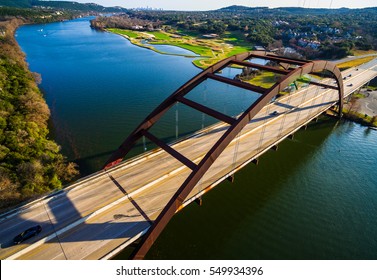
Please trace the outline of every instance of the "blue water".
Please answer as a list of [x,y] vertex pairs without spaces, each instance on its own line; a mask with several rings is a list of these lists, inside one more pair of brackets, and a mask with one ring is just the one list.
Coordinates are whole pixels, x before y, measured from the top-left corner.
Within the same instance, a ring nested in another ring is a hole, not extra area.
[[189,56],[200,56],[193,52],[179,47],[168,45],[149,44],[146,45],[151,46],[156,49],[162,52],[164,52],[170,54],[182,55]]
[[[52,130],[55,138],[62,147],[62,151],[69,159],[78,161],[81,167],[82,174],[87,174],[98,170],[110,155],[133,129],[160,103],[175,90],[190,78],[201,71],[192,64],[192,59],[179,56],[164,55],[132,45],[127,39],[110,33],[97,31],[89,27],[89,18],[42,25],[29,25],[19,28],[16,35],[21,48],[27,55],[27,60],[32,71],[40,73],[42,77],[41,87],[52,113]],[[244,90],[236,89],[230,91],[229,87],[208,81],[196,89],[190,96],[195,100],[201,99],[206,102],[213,100],[212,107],[230,114],[237,114],[242,108],[234,98],[224,99],[225,96],[235,96],[240,93],[243,99],[250,102],[258,97]],[[190,109],[182,107],[179,113],[179,135],[201,128],[201,126],[213,123],[214,119],[206,118]],[[157,136],[164,137],[175,134],[175,114],[173,110],[161,123]],[[223,96],[219,99],[213,93]]]
[[271,151],[261,157],[259,165],[249,165],[236,174],[234,183],[224,182],[204,197],[202,207],[192,204],[174,217],[157,241],[147,257],[153,259],[377,259],[377,178],[376,174],[377,160],[377,132],[349,122],[337,123],[333,120],[324,119],[318,123],[311,125],[308,130],[298,132],[293,141],[287,140],[280,144],[277,152]]
[[[225,182],[204,196],[204,203],[202,207],[192,204],[175,216],[146,257],[156,259],[377,259],[377,132],[346,121],[337,122],[331,119],[325,119],[311,125],[308,130],[298,132],[293,141],[287,140],[280,145],[278,152],[269,152],[262,157],[259,165],[249,165],[236,174],[235,184]],[[192,59],[179,56],[162,55],[133,45],[120,36],[91,29],[87,18],[44,25],[30,25],[21,27],[17,32],[17,40],[25,53],[31,70],[42,74],[42,89],[52,114],[51,122],[52,136],[62,147],[63,153],[80,164],[82,174],[97,171],[111,153],[151,110],[191,77],[201,71],[192,65]],[[227,114],[234,115],[244,110],[258,95],[229,86],[207,81],[190,93],[189,98]],[[160,137],[174,141],[177,131],[180,136],[215,122],[211,118],[180,105],[174,107],[152,132]],[[236,69],[224,69],[222,75],[231,77],[238,73]],[[127,258],[127,250],[117,258]],[[141,145],[135,153],[143,151]]]

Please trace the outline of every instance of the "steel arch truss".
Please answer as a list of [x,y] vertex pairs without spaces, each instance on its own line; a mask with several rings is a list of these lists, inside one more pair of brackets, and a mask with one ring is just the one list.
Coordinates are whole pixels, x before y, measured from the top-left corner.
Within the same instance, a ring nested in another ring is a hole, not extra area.
[[[343,108],[343,84],[341,72],[335,64],[325,61],[311,61],[291,59],[260,51],[258,52],[249,52],[233,56],[217,63],[197,75],[178,89],[154,110],[131,134],[111,156],[104,166],[105,170],[120,162],[143,135],[156,144],[192,170],[190,174],[170,200],[146,233],[131,257],[135,259],[142,259],[156,239],[196,185],[224,150],[245,126],[252,120],[254,116],[276,96],[297,79],[303,75],[317,72],[326,71],[336,80],[337,86],[327,85],[316,82],[311,83],[316,85],[337,90],[339,94],[338,108],[340,116]],[[211,116],[230,125],[226,131],[198,164],[196,164],[153,135],[148,131],[170,108],[179,102]],[[259,98],[237,118],[231,117],[185,98],[188,93],[198,85],[208,79],[214,80],[256,92],[261,94]],[[275,83],[271,88],[267,89],[244,82],[223,77],[215,74],[225,68],[233,65],[244,66],[267,71],[283,75],[279,82]],[[270,66],[255,64],[247,61],[253,57],[276,62],[279,66]]]

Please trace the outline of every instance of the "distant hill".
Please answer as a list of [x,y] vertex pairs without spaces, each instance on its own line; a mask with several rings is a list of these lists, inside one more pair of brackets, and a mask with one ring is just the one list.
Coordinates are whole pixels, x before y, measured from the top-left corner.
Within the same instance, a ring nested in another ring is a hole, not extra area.
[[349,11],[351,9],[345,8],[332,9],[322,8],[311,8],[293,7],[284,7],[280,8],[275,8],[274,10],[281,12],[284,12],[294,14],[314,14],[333,13],[345,13]]
[[86,12],[92,11],[99,12],[125,12],[128,10],[120,7],[105,7],[92,3],[86,3],[84,4],[75,2],[67,1],[50,1],[28,0],[0,0],[0,6],[4,6],[22,8],[44,7],[48,7],[56,9],[62,9],[79,11]]
[[14,7],[21,8],[31,8],[32,6],[32,0],[1,0],[0,2],[0,6]]
[[[220,12],[235,12],[233,13],[242,12],[246,13],[248,12],[252,12],[256,10],[260,11],[263,10],[271,14],[277,13],[296,14],[323,14],[325,13],[330,14],[334,13],[335,14],[347,13],[352,9],[346,8],[331,9],[323,8],[313,8],[291,7],[272,8],[264,7],[250,7],[235,5],[232,6],[226,7],[216,10]],[[373,10],[377,9],[377,7],[372,8],[365,8],[362,10],[369,10],[367,9]],[[355,8],[351,10],[356,10]]]
[[268,7],[249,7],[237,5],[234,5],[230,6],[218,9],[218,11],[227,12],[237,12],[248,11],[264,9],[268,9]]

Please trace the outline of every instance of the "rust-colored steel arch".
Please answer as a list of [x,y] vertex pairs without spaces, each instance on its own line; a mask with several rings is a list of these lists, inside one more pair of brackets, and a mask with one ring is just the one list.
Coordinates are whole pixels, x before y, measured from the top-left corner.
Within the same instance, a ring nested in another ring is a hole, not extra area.
[[[169,201],[143,238],[131,256],[132,259],[142,259],[148,251],[156,239],[176,212],[180,209],[184,201],[195,186],[229,144],[238,134],[253,118],[256,114],[287,86],[303,75],[327,70],[336,81],[337,87],[314,82],[313,84],[338,90],[339,94],[339,114],[341,114],[343,105],[343,84],[341,72],[333,63],[325,61],[314,61],[298,60],[277,56],[272,53],[260,52],[248,52],[230,57],[215,64],[197,75],[177,90],[155,109],[131,134],[113,154],[106,163],[104,169],[109,168],[123,160],[134,144],[143,136],[148,138],[185,165],[192,170],[188,177]],[[177,102],[179,102],[210,115],[231,125],[197,165],[147,131]],[[228,116],[185,98],[186,94],[206,79],[211,79],[260,93],[261,95],[248,109],[236,118]],[[280,81],[268,89],[263,88],[239,81],[216,75],[217,72],[230,65],[237,65],[251,67],[276,73],[283,75]],[[284,66],[283,68],[255,64],[247,61],[252,58],[259,58],[276,62]]]

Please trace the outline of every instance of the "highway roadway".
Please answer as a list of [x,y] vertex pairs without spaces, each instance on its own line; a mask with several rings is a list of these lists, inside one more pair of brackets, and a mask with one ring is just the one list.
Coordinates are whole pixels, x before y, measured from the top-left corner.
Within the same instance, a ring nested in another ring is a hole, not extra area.
[[[0,259],[108,259],[142,235],[149,227],[171,197],[187,177],[191,170],[163,151],[150,151],[106,171],[101,171],[79,181],[60,192],[0,216]],[[337,91],[316,86],[309,86],[289,95],[282,97],[265,107],[243,130],[226,149],[196,186],[185,202],[187,204],[216,185],[236,170],[259,156],[328,108],[338,100]],[[198,163],[226,129],[227,124],[219,123],[173,145],[175,149],[196,163]],[[377,58],[363,66],[343,72],[345,93],[347,95],[356,90],[377,75]],[[13,245],[12,239],[19,233],[37,223],[43,227],[41,234],[18,245]],[[324,82],[333,84],[333,80],[325,80]]]

